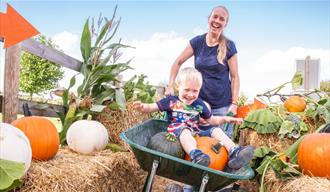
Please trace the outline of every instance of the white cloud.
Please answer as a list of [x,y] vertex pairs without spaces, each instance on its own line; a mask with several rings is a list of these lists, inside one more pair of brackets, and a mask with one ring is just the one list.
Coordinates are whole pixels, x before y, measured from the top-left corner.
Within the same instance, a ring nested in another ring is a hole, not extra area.
[[294,47],[287,50],[273,50],[268,52],[255,60],[245,60],[245,58],[239,57],[239,71],[241,79],[241,91],[250,97],[253,97],[257,94],[261,94],[286,82],[290,81],[293,76],[295,72],[296,62],[297,59],[304,59],[308,56],[311,56],[312,59],[320,59],[320,80],[329,80],[330,76],[330,58],[330,54],[329,50],[315,49],[310,49],[298,47]]
[[[58,34],[57,34],[52,37],[53,42],[57,45],[58,45],[60,50],[64,51],[64,53],[68,55],[81,61],[82,61],[82,57],[80,51],[80,44],[79,39],[80,37],[76,34],[71,33],[66,31],[63,32]],[[77,74],[78,72],[72,70],[67,68],[63,68],[64,71],[64,75],[62,79],[59,83],[59,86],[62,87],[68,88],[69,86],[70,80],[73,76]],[[76,83],[72,90],[76,90],[78,86],[82,83],[82,75],[78,75],[77,77],[76,75]]]
[[82,58],[80,53],[80,49],[79,44],[80,46],[79,37],[79,36],[75,34],[65,31],[64,32],[57,34],[52,37],[53,42],[57,45],[58,45],[61,50],[63,50],[66,54],[79,60],[83,59]]
[[[330,74],[330,54],[329,50],[315,49],[310,49],[298,47],[293,47],[286,50],[272,50],[260,56],[255,55],[239,54],[239,72],[241,79],[241,91],[250,98],[253,98],[256,94],[260,94],[291,80],[295,72],[296,59],[303,59],[309,55],[313,59],[320,59],[321,68],[320,73],[320,80],[329,80]],[[173,32],[170,33],[157,33],[148,39],[143,41],[137,41],[137,40],[127,43],[137,48],[123,50],[125,58],[135,57],[130,65],[136,70],[125,73],[127,79],[134,74],[144,74],[148,76],[148,80],[153,84],[157,84],[160,82],[167,82],[172,64],[176,58],[182,51],[188,43],[188,39],[176,36]],[[193,66],[193,59],[191,59],[183,66]],[[239,50],[245,50],[254,51],[243,47]],[[290,91],[290,89],[283,89],[283,91]]]
[[[241,91],[251,99],[257,94],[263,93],[284,83],[290,81],[295,71],[296,59],[303,59],[310,55],[312,59],[320,59],[321,68],[320,71],[320,80],[330,80],[330,49],[311,49],[299,47],[293,47],[286,50],[273,50],[261,55],[256,55],[257,51],[252,50],[241,46],[238,59],[239,63],[239,72],[241,80]],[[171,66],[176,58],[186,46],[189,40],[185,38],[177,36],[175,32],[167,33],[156,33],[146,40],[135,40],[128,42],[123,42],[123,44],[127,44],[136,48],[131,48],[121,49],[123,54],[121,60],[126,61],[132,58],[131,66],[135,70],[129,70],[124,73],[124,80],[128,79],[135,74],[144,74],[148,76],[147,80],[152,84],[158,85],[161,82],[167,82],[169,77]],[[77,35],[68,32],[64,32],[53,37],[54,42],[59,45],[64,52],[80,60],[81,60],[78,37]],[[72,76],[77,73],[66,68],[64,77],[59,86],[68,87],[69,81]],[[193,66],[193,57],[184,64],[185,67],[189,66]],[[4,57],[3,50],[1,50],[1,63],[3,63]],[[81,84],[81,75],[79,75],[77,85]],[[5,65],[0,65],[0,72],[3,72],[1,68]],[[3,84],[1,81],[0,88]]]
[[200,27],[195,27],[193,30],[193,34],[196,35],[204,34],[205,33],[205,29],[204,29]]
[[[129,42],[124,43],[135,47],[135,49],[128,49],[122,50],[124,54],[123,54],[122,58],[127,59],[134,57],[131,63],[131,67],[135,70],[130,70],[124,73],[124,80],[128,79],[135,74],[144,74],[148,76],[147,80],[152,84],[156,85],[162,82],[167,82],[169,77],[170,71],[171,66],[176,58],[188,44],[188,40],[178,36],[173,32],[168,33],[156,33],[149,38],[150,39],[140,41],[136,40]],[[184,66],[193,66],[191,58]]]

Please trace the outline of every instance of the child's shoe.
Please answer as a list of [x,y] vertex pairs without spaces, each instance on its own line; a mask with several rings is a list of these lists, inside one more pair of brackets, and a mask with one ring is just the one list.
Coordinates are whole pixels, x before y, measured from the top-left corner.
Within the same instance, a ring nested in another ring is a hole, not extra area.
[[253,157],[254,148],[253,147],[249,145],[250,146],[236,146],[231,149],[230,148],[229,157],[228,167],[234,169],[239,169],[244,166],[248,164]]
[[206,154],[204,154],[201,150],[197,149],[195,149],[191,151],[189,155],[193,163],[196,163],[200,165],[207,166],[210,164],[210,157]]

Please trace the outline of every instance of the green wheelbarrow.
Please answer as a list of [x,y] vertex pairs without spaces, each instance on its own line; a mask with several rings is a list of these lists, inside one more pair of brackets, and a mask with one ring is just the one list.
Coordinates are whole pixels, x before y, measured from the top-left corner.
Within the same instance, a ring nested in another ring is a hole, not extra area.
[[206,191],[219,190],[238,180],[246,180],[254,177],[254,172],[250,166],[246,166],[233,173],[229,173],[216,170],[203,166],[169,155],[150,149],[146,147],[151,137],[161,131],[165,131],[169,123],[167,121],[161,120],[150,119],[127,130],[121,133],[120,136],[125,142],[129,144],[141,168],[149,173],[145,182],[143,191],[147,192],[151,191],[154,176],[157,175],[164,177],[190,185],[198,187],[200,192]]

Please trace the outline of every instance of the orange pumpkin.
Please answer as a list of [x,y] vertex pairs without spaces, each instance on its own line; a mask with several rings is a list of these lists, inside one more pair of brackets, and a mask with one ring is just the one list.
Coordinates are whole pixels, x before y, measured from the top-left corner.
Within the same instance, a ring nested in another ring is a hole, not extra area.
[[306,103],[304,99],[298,96],[292,96],[290,97],[284,101],[284,107],[288,110],[286,111],[293,112],[302,112],[304,111],[306,107]]
[[49,120],[45,118],[34,116],[30,116],[28,117],[24,117],[14,121],[11,124],[16,127],[23,131],[28,138],[30,142],[32,150],[32,158],[39,160],[46,160],[50,159],[55,156],[58,150],[59,146],[59,136],[56,128],[53,123]]
[[[201,150],[204,153],[210,156],[210,162],[211,160],[209,167],[220,171],[224,169],[227,163],[228,159],[228,153],[225,147],[222,146],[216,154],[216,152],[212,150],[212,145],[219,143],[215,138],[207,137],[198,137],[197,139],[196,137],[197,144],[197,148]],[[190,161],[189,155],[186,154],[185,159]]]
[[237,113],[236,117],[243,118],[245,118],[248,114],[249,112],[259,109],[266,108],[267,106],[267,105],[263,103],[256,98],[254,98],[254,103],[252,104],[242,106],[238,107],[237,112]]
[[314,133],[308,135],[304,137],[298,147],[298,163],[303,173],[308,175],[322,177],[326,177],[330,180],[330,133]]

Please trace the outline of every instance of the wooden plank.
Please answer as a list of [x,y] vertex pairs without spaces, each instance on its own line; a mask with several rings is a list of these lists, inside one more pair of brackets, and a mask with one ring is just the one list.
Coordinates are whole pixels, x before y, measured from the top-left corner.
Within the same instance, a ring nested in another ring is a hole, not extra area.
[[58,51],[40,43],[34,39],[30,38],[22,42],[22,48],[23,50],[43,58],[58,64],[64,67],[80,72],[82,62],[74,58],[69,56],[62,52]]
[[21,48],[20,44],[16,44],[6,49],[5,58],[5,62],[4,89],[4,93],[2,109],[3,115],[3,122],[7,123],[11,123],[13,121],[17,119],[18,96],[19,88],[20,65],[20,56]]
[[[25,100],[21,99],[19,99],[19,104],[18,102],[17,108],[18,114],[24,114],[23,109],[23,107],[22,107],[24,103],[27,103],[32,114],[32,115],[37,116],[54,117],[58,117],[57,113],[55,112],[59,112],[64,113],[64,108],[62,105],[48,104],[32,101]],[[0,94],[0,111],[1,113],[2,105],[2,100],[3,98]],[[47,106],[48,105],[48,108]]]

